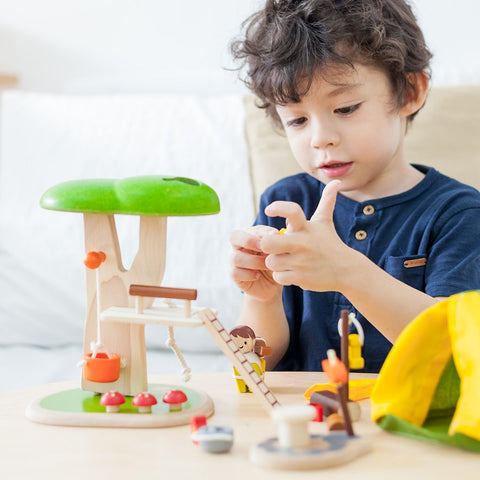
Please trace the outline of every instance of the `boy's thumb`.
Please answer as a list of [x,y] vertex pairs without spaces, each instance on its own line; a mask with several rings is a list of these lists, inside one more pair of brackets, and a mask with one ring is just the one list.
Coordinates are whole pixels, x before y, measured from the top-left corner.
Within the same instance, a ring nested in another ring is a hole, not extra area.
[[341,183],[339,180],[333,180],[326,185],[323,191],[318,205],[315,211],[310,220],[313,221],[328,220],[333,221],[333,214],[337,196]]

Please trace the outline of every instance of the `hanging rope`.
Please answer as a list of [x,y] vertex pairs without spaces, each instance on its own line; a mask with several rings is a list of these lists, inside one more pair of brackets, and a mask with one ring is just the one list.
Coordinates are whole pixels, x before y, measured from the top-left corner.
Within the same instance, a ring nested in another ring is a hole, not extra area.
[[177,345],[175,341],[174,334],[174,330],[172,326],[168,326],[168,338],[165,343],[166,346],[172,349],[183,368],[182,373],[182,377],[183,381],[188,382],[191,377],[191,370],[186,361],[182,353]]
[[[106,259],[105,253],[100,251],[99,252],[91,251],[85,255],[84,263],[87,268],[96,270],[96,319],[97,335],[96,340],[94,340],[90,343],[91,355],[92,360],[97,357],[98,351],[104,347],[102,342],[100,317],[101,311],[101,287],[99,267]],[[86,364],[85,358],[76,365],[80,367]],[[105,348],[104,351],[109,359],[113,357]]]

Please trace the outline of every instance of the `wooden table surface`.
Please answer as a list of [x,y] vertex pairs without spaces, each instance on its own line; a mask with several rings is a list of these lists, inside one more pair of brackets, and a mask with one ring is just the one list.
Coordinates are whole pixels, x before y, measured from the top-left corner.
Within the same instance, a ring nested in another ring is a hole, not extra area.
[[[229,454],[208,454],[191,443],[189,426],[143,429],[72,427],[52,426],[34,423],[25,418],[24,410],[31,401],[41,396],[61,390],[78,387],[78,381],[37,386],[0,394],[0,478],[7,480],[48,478],[53,479],[197,479],[201,480],[230,479],[337,479],[401,480],[430,479],[480,479],[480,455],[469,452],[408,439],[385,432],[372,423],[369,416],[369,400],[362,402],[362,418],[355,426],[356,433],[369,438],[373,444],[372,452],[343,466],[324,470],[304,471],[284,471],[264,469],[251,463],[248,458],[249,449],[254,444],[276,435],[275,427],[267,412],[252,394],[238,394],[230,373],[194,374],[188,386],[208,392],[215,404],[215,414],[207,420],[210,425],[228,425],[234,428],[234,445]],[[303,403],[303,393],[310,385],[325,381],[323,374],[300,372],[268,372],[265,380],[282,405]],[[149,380],[153,383],[180,383],[177,375],[153,375]],[[311,423],[311,433],[326,433],[325,423]]]

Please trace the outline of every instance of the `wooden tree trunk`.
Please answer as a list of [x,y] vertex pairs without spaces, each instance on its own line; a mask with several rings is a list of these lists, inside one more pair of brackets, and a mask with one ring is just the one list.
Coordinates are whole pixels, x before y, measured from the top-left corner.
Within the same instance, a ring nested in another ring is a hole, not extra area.
[[[100,266],[101,298],[101,310],[114,306],[134,306],[134,301],[128,294],[130,284],[137,283],[160,285],[164,274],[166,250],[166,217],[140,217],[139,248],[130,270],[125,270],[120,250],[114,216],[99,214],[84,214],[85,236],[85,251],[103,251],[106,255],[106,261]],[[108,383],[91,382],[82,377],[82,389],[102,393],[114,389],[125,395],[134,395],[147,389],[147,374],[144,325],[122,324],[115,322],[101,322],[102,344],[109,352],[118,354],[126,364],[120,371],[120,377],[116,382]],[[97,341],[97,308],[96,271],[87,269],[87,305],[84,344],[84,353],[91,352],[90,343]]]

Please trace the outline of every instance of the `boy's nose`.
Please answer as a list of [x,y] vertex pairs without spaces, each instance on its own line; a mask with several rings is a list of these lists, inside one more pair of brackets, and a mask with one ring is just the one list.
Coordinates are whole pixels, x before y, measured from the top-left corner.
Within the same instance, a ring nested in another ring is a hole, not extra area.
[[318,124],[312,129],[311,144],[312,149],[323,149],[329,146],[333,146],[337,145],[339,140],[339,136],[337,132],[329,125],[321,124],[323,125]]

